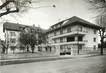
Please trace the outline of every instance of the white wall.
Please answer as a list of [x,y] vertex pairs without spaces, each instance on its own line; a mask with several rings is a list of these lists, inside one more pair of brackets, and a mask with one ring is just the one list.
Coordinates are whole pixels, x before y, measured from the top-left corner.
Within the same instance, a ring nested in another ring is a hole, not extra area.
[[[7,30],[5,31],[6,39],[5,38],[6,42],[9,41],[9,43],[11,38],[15,38],[16,39],[16,43],[13,44],[16,45],[19,43],[20,32],[18,31],[11,31]],[[11,34],[11,32],[15,32],[16,36],[11,36],[10,32]],[[11,44],[11,43],[10,42],[10,44]]]
[[[94,28],[91,28],[82,26],[82,32],[86,33],[83,38],[83,41],[85,41],[85,47],[88,47],[93,48],[95,44],[96,47],[98,47],[99,39],[98,40],[99,35],[98,34],[98,30],[95,29],[97,31],[95,35],[94,33]],[[81,25],[76,25],[71,27],[71,32],[70,33],[74,31],[76,31],[80,29]],[[56,40],[58,44],[60,40],[60,39],[61,38],[57,38]],[[67,28],[66,27],[63,31],[64,33],[67,32]],[[50,41],[52,40],[53,41],[51,37],[48,38],[50,39],[49,42],[53,43],[55,43]],[[67,39],[63,37],[64,43],[66,40]],[[96,42],[94,42],[93,38],[96,38]],[[59,30],[57,33],[59,34]],[[53,33],[52,32],[52,34],[53,34]],[[58,35],[57,34],[57,36],[58,36]],[[52,37],[53,37],[53,36],[52,35]]]
[[[95,33],[97,34],[94,34],[94,29],[90,28],[86,28],[87,32],[88,31],[86,35],[84,36],[83,40],[87,41],[86,42],[85,47],[92,47],[93,49],[94,45],[97,47],[98,47],[98,42],[99,44],[98,40],[99,42],[98,37],[99,37],[98,32]],[[95,43],[93,38],[96,38],[96,42]],[[95,30],[97,31],[99,30]]]

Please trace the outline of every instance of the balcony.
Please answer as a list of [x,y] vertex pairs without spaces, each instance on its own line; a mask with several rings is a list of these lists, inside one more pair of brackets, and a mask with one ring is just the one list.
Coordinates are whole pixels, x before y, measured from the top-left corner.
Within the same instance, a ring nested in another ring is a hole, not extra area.
[[53,39],[63,37],[75,35],[83,35],[87,34],[87,32],[79,31],[73,31],[71,32],[62,34],[51,37]]
[[74,41],[72,42],[68,42],[58,43],[54,43],[50,45],[68,45],[79,44],[83,45],[87,43],[86,41]]

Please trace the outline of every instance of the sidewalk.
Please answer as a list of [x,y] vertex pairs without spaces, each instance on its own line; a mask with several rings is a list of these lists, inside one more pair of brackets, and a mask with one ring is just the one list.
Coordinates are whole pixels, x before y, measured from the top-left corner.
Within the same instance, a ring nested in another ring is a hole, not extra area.
[[25,59],[27,58],[23,59],[12,59],[10,60],[11,59],[7,60],[0,60],[0,64],[1,66],[5,65],[18,64],[25,63],[36,62],[49,61],[59,60],[68,59],[81,58],[85,58],[95,56],[99,55],[97,54],[88,54],[86,55],[81,55],[71,56],[73,55],[69,56],[71,55],[58,56],[53,56],[45,57],[33,58],[29,58]]

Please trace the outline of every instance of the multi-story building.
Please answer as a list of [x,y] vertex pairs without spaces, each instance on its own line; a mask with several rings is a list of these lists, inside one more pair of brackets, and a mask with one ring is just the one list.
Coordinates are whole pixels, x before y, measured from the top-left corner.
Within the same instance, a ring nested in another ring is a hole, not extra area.
[[30,32],[34,30],[36,31],[36,37],[38,33],[39,34],[40,31],[41,33],[41,30],[38,30],[41,28],[33,26],[28,26],[16,23],[5,22],[3,25],[3,31],[5,35],[5,39],[6,45],[10,47],[11,46],[16,46],[21,43],[19,41],[20,33],[23,32]]
[[98,31],[100,28],[100,26],[93,24],[78,17],[74,16],[74,17],[64,20],[56,24],[51,26],[47,33],[48,43],[52,46],[52,50],[56,50],[55,51],[56,54],[60,54],[64,52],[68,52],[68,53],[73,55],[74,54],[78,54],[80,50],[97,50],[98,44],[99,39],[98,41],[99,34],[98,36]]
[[18,42],[19,35],[22,29],[22,27],[26,27],[23,25],[18,24],[7,22],[6,21],[3,25],[3,31],[5,35],[5,40],[6,44],[8,44],[10,46],[15,46],[19,43]]

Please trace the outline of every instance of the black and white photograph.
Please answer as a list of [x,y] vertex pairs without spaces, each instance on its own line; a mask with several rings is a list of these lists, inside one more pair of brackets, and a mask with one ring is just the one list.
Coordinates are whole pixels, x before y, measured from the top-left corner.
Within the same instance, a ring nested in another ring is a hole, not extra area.
[[106,0],[0,0],[0,73],[106,73]]

